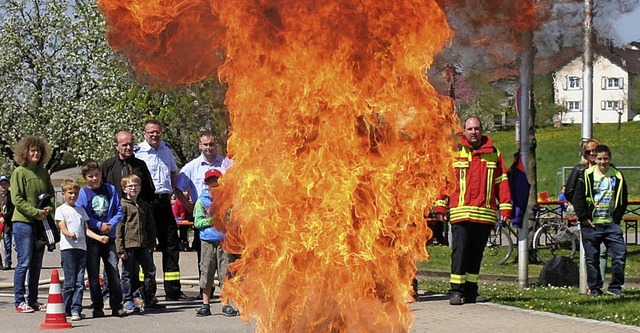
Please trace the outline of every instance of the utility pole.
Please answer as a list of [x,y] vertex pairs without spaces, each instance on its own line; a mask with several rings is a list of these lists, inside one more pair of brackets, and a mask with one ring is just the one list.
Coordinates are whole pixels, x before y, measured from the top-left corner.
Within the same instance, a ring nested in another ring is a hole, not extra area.
[[[522,48],[520,56],[520,74],[519,91],[520,95],[519,102],[520,115],[519,124],[519,145],[522,162],[530,182],[532,177],[530,163],[530,159],[531,155],[530,146],[531,105],[530,101],[533,78],[534,49],[533,42],[533,32],[528,30],[522,32]],[[529,240],[529,229],[528,224],[529,209],[526,209],[518,234],[518,288],[524,288],[528,287]],[[535,193],[535,185],[533,188]]]
[[[584,39],[583,62],[583,94],[582,99],[583,103],[582,118],[582,142],[592,138],[593,92],[593,55],[594,51],[593,38],[593,0],[585,0],[584,5],[584,20],[583,27]],[[584,248],[580,240],[580,268],[579,291],[582,295],[587,293],[587,281],[586,264]]]

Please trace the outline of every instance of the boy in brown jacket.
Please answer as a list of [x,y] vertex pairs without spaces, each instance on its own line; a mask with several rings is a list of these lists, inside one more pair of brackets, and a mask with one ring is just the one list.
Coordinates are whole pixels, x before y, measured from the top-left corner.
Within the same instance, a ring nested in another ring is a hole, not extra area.
[[119,258],[123,261],[121,278],[123,297],[123,308],[128,313],[134,312],[136,308],[133,302],[133,293],[131,281],[137,264],[141,266],[144,277],[144,284],[142,292],[144,301],[142,310],[153,308],[160,308],[155,297],[157,288],[156,281],[156,268],[153,261],[152,252],[156,244],[156,228],[151,209],[147,202],[138,198],[141,188],[141,180],[137,175],[132,174],[123,178],[121,182],[122,188],[125,195],[121,200],[123,211],[123,217],[116,230],[116,248]]

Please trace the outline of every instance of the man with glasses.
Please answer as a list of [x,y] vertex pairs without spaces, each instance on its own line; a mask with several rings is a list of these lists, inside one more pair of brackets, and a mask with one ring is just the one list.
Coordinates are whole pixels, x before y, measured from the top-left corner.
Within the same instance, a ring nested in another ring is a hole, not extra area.
[[150,172],[155,188],[154,199],[152,205],[159,247],[163,255],[164,287],[166,295],[165,299],[169,301],[192,300],[181,291],[179,260],[179,240],[176,221],[173,215],[171,204],[171,193],[182,193],[178,190],[174,190],[178,168],[172,150],[162,139],[163,135],[159,121],[151,120],[146,123],[143,133],[145,140],[137,146],[136,156],[145,162]]

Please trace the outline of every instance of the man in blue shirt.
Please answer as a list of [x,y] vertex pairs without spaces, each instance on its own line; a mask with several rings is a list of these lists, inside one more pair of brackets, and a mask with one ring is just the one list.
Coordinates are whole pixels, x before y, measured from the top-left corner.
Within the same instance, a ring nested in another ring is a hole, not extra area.
[[174,191],[178,168],[172,150],[162,139],[163,135],[160,124],[155,119],[146,123],[143,133],[145,140],[138,145],[135,156],[145,162],[150,172],[155,188],[154,200],[152,204],[153,210],[153,216],[155,221],[159,248],[162,252],[162,265],[164,273],[164,287],[166,294],[165,299],[169,301],[184,300],[192,300],[181,292],[179,260],[179,241],[176,222],[171,207],[171,194],[178,191]]

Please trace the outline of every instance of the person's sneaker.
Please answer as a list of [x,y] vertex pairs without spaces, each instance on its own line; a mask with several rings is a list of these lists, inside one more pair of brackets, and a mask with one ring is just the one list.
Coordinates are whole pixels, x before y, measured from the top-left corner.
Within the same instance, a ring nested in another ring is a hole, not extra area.
[[43,304],[38,302],[35,303],[30,305],[31,308],[35,311],[46,311],[47,307],[47,304]]
[[450,305],[462,305],[464,304],[462,295],[458,294],[452,294],[450,298]]
[[620,297],[623,298],[626,296],[624,292],[621,291],[623,290],[617,289],[609,289],[607,292],[607,294]]
[[225,305],[222,309],[222,314],[227,317],[233,317],[238,315],[238,311],[233,308],[233,307],[229,305]]
[[136,308],[133,302],[131,301],[127,301],[123,303],[123,310],[128,314],[132,313],[134,312]]
[[34,309],[26,304],[25,302],[21,302],[16,308],[16,311],[20,313],[33,313],[34,311]]
[[76,312],[72,312],[71,319],[71,321],[79,321],[83,319],[84,317],[84,315]]
[[603,292],[599,289],[595,289],[591,290],[589,295],[592,297],[599,297],[603,295]]
[[105,314],[103,310],[93,310],[93,318],[98,318],[105,317]]
[[196,317],[200,317],[209,316],[211,315],[210,306],[206,306],[204,305],[196,311]]

